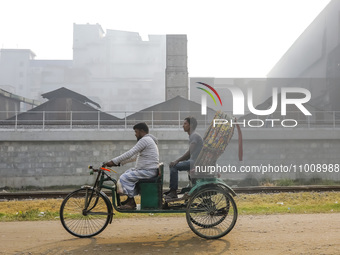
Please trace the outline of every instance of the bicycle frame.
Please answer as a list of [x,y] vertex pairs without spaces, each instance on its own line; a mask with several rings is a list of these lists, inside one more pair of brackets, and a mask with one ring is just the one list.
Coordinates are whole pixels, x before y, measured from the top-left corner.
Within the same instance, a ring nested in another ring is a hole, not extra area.
[[[106,172],[114,171],[112,170],[101,167],[100,169],[95,169],[91,168],[94,172],[98,172],[95,182],[93,186],[93,191],[97,192],[101,192],[109,201],[109,202],[117,212],[124,213],[185,213],[186,211],[185,201],[183,201],[183,209],[164,209],[160,208],[156,209],[127,210],[122,210],[118,207],[120,203],[120,196],[116,190],[117,184],[117,180],[108,175]],[[202,188],[212,185],[216,185],[221,187],[233,196],[237,195],[232,189],[221,180],[216,178],[209,178],[207,179],[201,179],[197,180],[196,184],[191,188],[189,192],[188,191],[189,196],[193,194]],[[102,189],[111,190],[111,201]],[[109,181],[115,185],[104,184]],[[92,193],[88,203],[89,205],[92,198],[93,194]]]
[[[108,199],[110,203],[117,212],[124,213],[185,213],[186,211],[185,209],[179,210],[158,209],[130,210],[121,210],[118,206],[120,203],[120,195],[116,192],[117,180],[115,179],[110,177],[105,171],[111,171],[108,169],[100,168],[102,169],[91,169],[95,172],[98,172],[95,182],[92,188],[93,192],[100,192]],[[111,195],[112,203],[108,197],[102,189],[110,190],[111,191]],[[90,204],[93,194],[92,192],[88,204],[86,207]],[[115,185],[110,185],[104,183],[109,181],[111,182]]]

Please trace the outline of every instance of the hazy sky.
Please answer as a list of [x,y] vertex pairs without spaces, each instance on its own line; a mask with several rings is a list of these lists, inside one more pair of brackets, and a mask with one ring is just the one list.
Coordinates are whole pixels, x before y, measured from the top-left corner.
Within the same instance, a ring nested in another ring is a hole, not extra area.
[[331,0],[197,0],[78,0],[1,0],[0,31],[0,48],[30,48],[36,55],[36,59],[72,59],[72,53],[73,23],[82,24],[100,24],[104,30],[108,29],[138,32],[144,39],[149,34],[188,34],[188,65],[190,77],[264,77],[292,44]]

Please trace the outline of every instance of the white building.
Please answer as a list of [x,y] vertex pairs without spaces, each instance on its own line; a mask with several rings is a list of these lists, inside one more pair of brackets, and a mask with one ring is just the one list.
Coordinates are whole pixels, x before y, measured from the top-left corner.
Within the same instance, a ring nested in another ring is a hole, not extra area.
[[[143,40],[137,32],[132,32],[113,30],[104,31],[99,24],[73,24],[73,60],[36,60],[33,52],[29,50],[13,49],[0,49],[0,88],[22,96],[42,101],[41,94],[60,88],[65,87],[90,98],[100,104],[103,111],[120,111],[132,113],[161,102],[165,101],[166,82],[169,86],[177,89],[178,84],[188,90],[187,55],[187,43],[186,36],[174,36],[169,43],[173,46],[176,40],[180,41],[179,47],[184,47],[181,65],[186,65],[178,69],[166,72],[167,54],[173,64],[174,52],[166,48],[167,35],[149,35],[148,40]],[[177,81],[175,85],[171,80]]]
[[34,59],[35,55],[31,50],[27,49],[0,49],[0,88],[4,89],[12,93],[23,96],[30,97],[30,60]]
[[82,25],[74,24],[73,51],[73,69],[82,75],[82,80],[73,81],[73,89],[82,94],[100,99],[99,104],[107,111],[136,111],[163,101],[165,97],[165,45],[166,47],[165,35],[149,35],[149,41],[143,41],[139,33],[114,30],[107,30],[105,33],[99,24],[92,25],[88,24]]

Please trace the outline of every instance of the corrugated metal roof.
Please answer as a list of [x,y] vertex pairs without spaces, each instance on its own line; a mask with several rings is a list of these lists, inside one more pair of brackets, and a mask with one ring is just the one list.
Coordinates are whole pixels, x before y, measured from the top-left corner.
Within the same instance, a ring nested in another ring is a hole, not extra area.
[[62,87],[58,89],[47,93],[42,94],[42,97],[51,100],[51,99],[60,98],[73,98],[83,103],[90,103],[98,107],[99,108],[101,108],[101,106],[97,103],[82,95],[66,88],[64,87]]

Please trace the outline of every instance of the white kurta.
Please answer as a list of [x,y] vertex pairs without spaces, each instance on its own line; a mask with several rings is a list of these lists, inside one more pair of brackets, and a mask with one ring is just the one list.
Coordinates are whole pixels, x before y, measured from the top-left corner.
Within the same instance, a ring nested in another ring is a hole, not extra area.
[[115,164],[122,164],[136,160],[136,164],[134,168],[128,170],[120,176],[119,180],[122,186],[123,193],[131,197],[137,195],[135,188],[136,183],[141,179],[148,179],[156,176],[159,163],[159,153],[157,145],[157,140],[153,135],[147,134],[140,139],[135,146],[128,151],[119,156],[112,159]]

